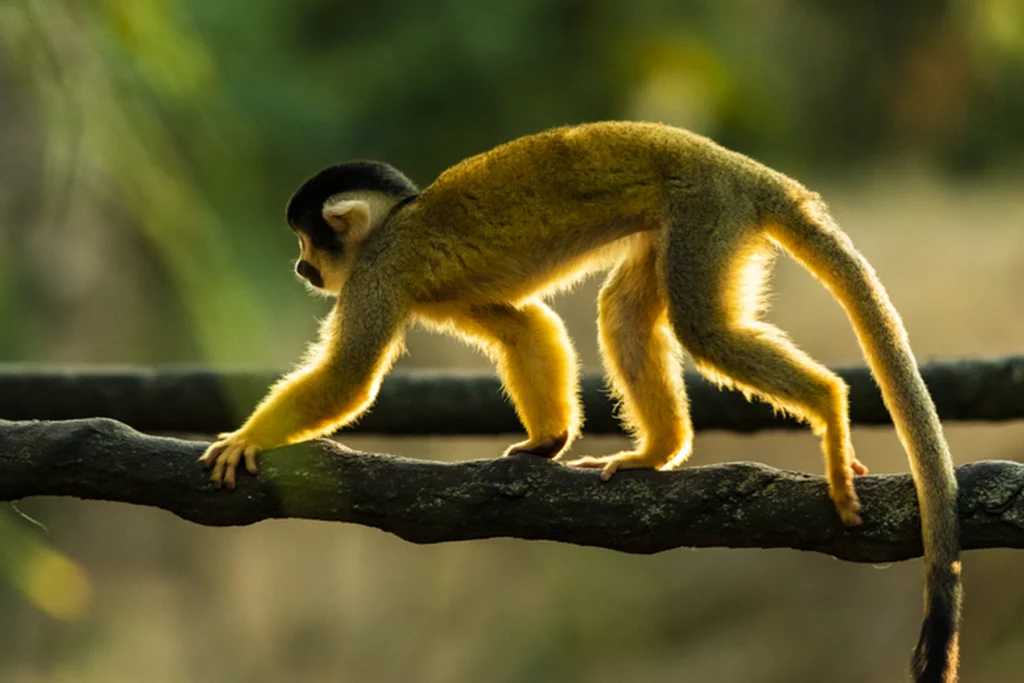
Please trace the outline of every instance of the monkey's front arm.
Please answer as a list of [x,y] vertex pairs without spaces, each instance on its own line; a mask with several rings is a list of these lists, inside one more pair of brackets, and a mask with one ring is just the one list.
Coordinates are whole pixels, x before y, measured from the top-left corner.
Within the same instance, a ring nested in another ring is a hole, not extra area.
[[276,384],[241,428],[233,432],[220,434],[218,440],[210,445],[200,460],[207,467],[213,467],[211,478],[216,487],[235,488],[235,470],[243,457],[249,473],[256,473],[255,454],[259,452],[314,438],[331,432],[354,419],[370,405],[376,396],[381,378],[397,354],[399,343],[399,316],[388,315],[388,308],[377,309],[368,317],[358,317],[364,307],[347,302],[344,316],[337,309],[324,324],[321,344],[305,366],[288,375]]

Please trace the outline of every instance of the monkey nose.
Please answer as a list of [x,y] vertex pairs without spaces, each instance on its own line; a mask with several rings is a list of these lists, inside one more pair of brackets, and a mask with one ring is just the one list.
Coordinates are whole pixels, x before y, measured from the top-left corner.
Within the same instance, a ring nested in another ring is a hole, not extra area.
[[319,270],[307,261],[303,260],[299,260],[296,265],[295,269],[299,276],[304,277],[312,286],[319,288],[323,288],[323,280]]

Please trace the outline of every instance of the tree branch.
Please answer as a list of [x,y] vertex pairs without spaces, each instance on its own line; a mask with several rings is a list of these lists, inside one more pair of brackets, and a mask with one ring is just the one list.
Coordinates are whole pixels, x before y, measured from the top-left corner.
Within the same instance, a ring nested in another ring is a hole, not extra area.
[[[237,491],[214,491],[197,460],[206,444],[141,434],[111,419],[92,419],[61,422],[0,422],[0,501],[42,495],[61,495],[155,506],[202,525],[241,525],[271,518],[292,517],[349,522],[379,528],[413,542],[426,543],[495,537],[551,540],[647,554],[675,547],[784,547],[821,552],[846,560],[877,563],[908,559],[921,554],[919,519],[910,475],[880,475],[857,478],[857,488],[862,498],[864,525],[856,530],[844,529],[836,518],[823,477],[784,471],[751,462],[689,468],[678,472],[623,472],[603,484],[594,471],[573,470],[535,459],[504,458],[448,464],[353,452],[325,439],[261,455],[259,476],[241,474]],[[989,461],[961,466],[957,473],[961,488],[959,507],[964,548],[1024,547],[1024,466],[1013,462]]]
[[[144,431],[212,434],[237,428],[279,375],[268,372],[218,372],[191,368],[66,370],[0,366],[0,418],[16,420],[111,417]],[[521,432],[521,427],[511,406],[504,398],[497,379],[489,374],[458,374],[430,372],[394,372],[385,380],[373,409],[351,431],[396,435],[433,434],[462,435]],[[923,364],[922,372],[943,421],[991,421],[1024,418],[1024,357]],[[793,421],[777,415],[765,404],[748,402],[738,392],[722,391],[693,372],[685,374],[696,429],[726,429],[742,432],[799,426]],[[851,421],[855,424],[892,424],[867,367],[837,369],[850,386]],[[582,392],[588,434],[622,433],[600,375],[590,374],[583,376]]]

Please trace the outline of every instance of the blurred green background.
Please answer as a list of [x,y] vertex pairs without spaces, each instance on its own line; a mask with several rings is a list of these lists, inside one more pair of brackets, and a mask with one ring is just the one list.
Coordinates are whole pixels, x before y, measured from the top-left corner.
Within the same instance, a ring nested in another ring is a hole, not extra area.
[[[397,165],[423,186],[451,163],[511,138],[557,125],[610,118],[657,120],[691,128],[799,178],[829,199],[835,214],[876,268],[903,314],[920,359],[1019,353],[1024,343],[1019,293],[1024,285],[1024,4],[1019,0],[733,0],[706,2],[540,0],[341,3],[324,0],[96,0],[4,0],[0,5],[0,362],[83,363],[197,362],[282,368],[296,360],[328,303],[308,298],[291,273],[295,242],[283,222],[283,203],[303,179],[329,162],[371,157]],[[19,507],[46,525],[40,530],[11,511],[0,516],[0,681],[20,683],[138,681],[564,682],[587,681],[896,681],[916,636],[922,578],[918,561],[878,569],[793,551],[678,550],[644,558],[554,544],[499,540],[420,548],[368,529],[299,521],[273,521],[242,529],[203,529],[156,510],[73,500],[33,500]],[[1024,665],[1024,556],[1007,550],[967,553],[963,680],[1012,681]],[[781,262],[773,318],[823,362],[859,363],[859,349],[839,308],[802,270]],[[747,459],[819,473],[816,439],[804,434],[698,435],[695,464]],[[352,447],[438,459],[495,457],[510,439],[391,439],[347,438]],[[955,459],[1019,458],[1024,424],[948,427]],[[575,335],[585,369],[598,370],[592,281],[554,302]],[[451,341],[413,332],[404,365],[484,368],[485,361]],[[905,458],[891,430],[858,430],[854,437],[861,459],[875,471],[905,471]],[[588,437],[575,450],[598,455],[623,448],[624,439]]]

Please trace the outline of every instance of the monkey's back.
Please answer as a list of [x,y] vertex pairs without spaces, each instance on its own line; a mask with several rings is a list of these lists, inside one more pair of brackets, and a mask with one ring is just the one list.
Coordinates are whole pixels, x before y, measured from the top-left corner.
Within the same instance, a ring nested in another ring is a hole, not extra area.
[[492,289],[505,295],[514,281],[524,296],[600,264],[600,248],[636,232],[659,229],[665,222],[669,195],[699,198],[720,189],[722,183],[780,188],[786,177],[694,133],[660,124],[628,122],[604,122],[555,129],[520,138],[465,160],[448,169],[396,218],[389,241],[409,245],[409,259],[424,295],[444,297],[450,284],[473,280],[484,299]]

